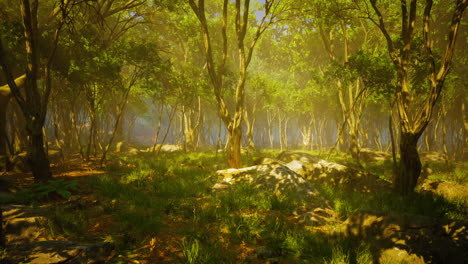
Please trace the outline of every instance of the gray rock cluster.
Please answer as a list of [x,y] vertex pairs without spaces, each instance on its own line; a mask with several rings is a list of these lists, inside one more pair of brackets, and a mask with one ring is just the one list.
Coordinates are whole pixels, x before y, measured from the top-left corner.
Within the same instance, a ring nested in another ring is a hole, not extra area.
[[216,177],[220,180],[211,188],[216,192],[229,191],[230,187],[239,183],[250,183],[261,191],[270,192],[279,196],[286,196],[291,199],[305,204],[295,209],[292,213],[298,221],[306,225],[313,226],[322,226],[331,221],[338,222],[339,214],[333,211],[329,203],[322,197],[313,184],[291,169],[287,166],[273,160],[269,163],[238,169],[217,170]]

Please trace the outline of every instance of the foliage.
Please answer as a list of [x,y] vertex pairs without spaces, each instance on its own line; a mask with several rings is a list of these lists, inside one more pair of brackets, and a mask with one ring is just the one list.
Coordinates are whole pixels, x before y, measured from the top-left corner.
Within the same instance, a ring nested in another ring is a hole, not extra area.
[[59,197],[63,199],[69,199],[74,191],[77,191],[78,183],[76,180],[68,181],[61,179],[51,180],[46,183],[36,183],[32,184],[27,188],[22,189],[15,195],[15,199],[24,203],[38,202],[46,198],[52,198]]

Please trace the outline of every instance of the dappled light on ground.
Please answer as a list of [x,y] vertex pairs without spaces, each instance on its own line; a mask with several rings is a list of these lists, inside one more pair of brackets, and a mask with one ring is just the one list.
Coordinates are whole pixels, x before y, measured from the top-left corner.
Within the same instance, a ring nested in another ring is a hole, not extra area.
[[[34,191],[24,197],[17,184],[28,189],[28,174],[10,174],[1,178],[9,183],[9,205],[2,205],[7,245],[18,244],[4,252],[13,262],[39,260],[56,254],[58,262],[67,259],[103,259],[109,263],[173,263],[196,262],[227,263],[295,263],[303,261],[314,263],[346,262],[357,263],[387,263],[397,259],[411,263],[447,262],[454,263],[467,257],[464,249],[467,242],[466,224],[462,221],[466,216],[464,193],[448,186],[456,200],[446,198],[436,189],[446,183],[431,184],[433,191],[425,187],[413,197],[402,197],[391,192],[390,185],[364,168],[375,168],[375,160],[359,169],[340,164],[336,161],[326,161],[308,153],[292,152],[280,154],[258,153],[250,158],[256,165],[239,169],[219,169],[223,163],[213,153],[163,153],[161,159],[151,159],[148,153],[126,156],[116,156],[101,169],[97,161],[83,162],[73,159],[68,163],[53,167],[56,172],[56,182],[44,189],[49,192],[46,196]],[[63,197],[55,192],[62,188],[69,190],[72,195]],[[21,201],[27,205],[11,205],[11,201]],[[93,256],[87,248],[99,248]]]

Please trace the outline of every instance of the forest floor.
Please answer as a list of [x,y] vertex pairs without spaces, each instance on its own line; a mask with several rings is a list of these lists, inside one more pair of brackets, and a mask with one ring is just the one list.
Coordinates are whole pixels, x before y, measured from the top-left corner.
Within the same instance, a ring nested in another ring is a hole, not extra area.
[[[353,191],[338,184],[328,184],[311,181],[336,217],[326,222],[306,221],[299,211],[309,206],[306,200],[295,200],[246,185],[233,186],[228,192],[213,192],[212,187],[219,180],[215,175],[216,170],[227,168],[223,155],[212,152],[190,153],[162,153],[156,158],[149,153],[112,155],[104,168],[99,168],[97,159],[83,163],[79,157],[72,157],[65,161],[53,160],[52,170],[55,180],[49,184],[35,185],[29,173],[6,173],[0,177],[0,202],[5,208],[13,204],[27,205],[22,209],[40,213],[43,217],[37,224],[36,233],[26,239],[37,241],[75,241],[79,243],[92,243],[111,242],[114,248],[105,258],[105,263],[404,263],[466,263],[468,244],[466,222],[468,215],[468,163],[445,164],[436,154],[422,155],[425,167],[430,169],[426,180],[419,185],[415,194],[403,197],[388,190],[372,192]],[[334,153],[329,160],[367,171],[388,182],[392,176],[391,162],[386,158],[363,162],[359,166],[346,154]],[[264,151],[244,154],[244,164],[251,166],[260,158],[278,156],[279,151]],[[12,254],[15,250],[7,246],[0,254],[0,263],[20,263]],[[316,152],[308,152],[316,156],[325,156]]]

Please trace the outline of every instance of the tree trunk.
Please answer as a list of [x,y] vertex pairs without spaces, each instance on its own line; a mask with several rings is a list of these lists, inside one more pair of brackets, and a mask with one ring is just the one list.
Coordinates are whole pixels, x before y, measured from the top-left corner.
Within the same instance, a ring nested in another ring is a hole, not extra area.
[[118,131],[121,122],[122,117],[124,113],[125,107],[127,103],[129,94],[131,89],[135,83],[136,79],[137,72],[135,71],[129,84],[123,96],[122,102],[119,103],[117,107],[117,112],[114,125],[111,136],[107,144],[104,146],[103,153],[100,160],[100,166],[102,167],[106,159],[106,156],[117,134],[117,129]]
[[255,102],[254,102],[252,107],[252,111],[249,115],[249,113],[246,107],[245,111],[245,115],[244,119],[246,124],[246,134],[248,142],[248,148],[252,150],[255,150],[255,146],[254,142],[253,137],[254,128],[256,120],[256,107],[257,103]]
[[417,149],[417,144],[420,134],[406,133],[402,131],[400,138],[401,139],[400,146],[400,160],[399,173],[395,176],[394,185],[395,190],[402,194],[408,194],[412,192],[416,186],[419,177],[421,172],[422,166]]
[[[174,118],[177,111],[177,104],[175,107],[174,105],[168,114],[169,116],[169,124],[168,124],[164,135],[161,141],[161,143],[157,149],[156,153],[155,150],[155,149],[153,149],[153,154],[154,152],[155,156],[159,156],[159,155],[169,133]],[[155,143],[154,148],[157,146],[156,145],[156,140]]]
[[443,149],[445,164],[448,165],[449,163],[449,156],[448,152],[446,134],[447,136],[447,122],[446,124],[447,111],[445,105],[446,104],[442,102],[442,110],[441,108],[442,116],[442,141]]
[[0,248],[4,248],[5,246],[4,234],[3,229],[3,215],[2,217],[3,213],[1,206],[0,208]]
[[231,168],[241,168],[242,166],[241,155],[241,147],[242,133],[241,128],[242,127],[238,126],[237,127],[233,129],[228,131],[228,142],[227,146],[226,151],[228,166]]
[[393,106],[390,106],[390,111],[388,123],[390,139],[390,144],[392,153],[393,169],[393,174],[396,176],[398,173],[398,167],[396,153],[396,146],[393,122]]
[[29,122],[27,128],[30,139],[28,149],[29,149],[27,159],[33,173],[35,182],[46,182],[52,178],[50,171],[49,161],[46,152],[44,148],[44,138],[42,128],[42,123],[36,119]]
[[270,145],[270,148],[273,149],[274,147],[274,140],[272,128],[273,117],[270,111],[268,109],[267,112],[267,123],[268,129],[267,127],[268,132],[268,136]]
[[7,107],[9,102],[10,96],[6,98],[2,97],[0,93],[0,156],[6,156],[7,154],[7,138],[6,121],[7,121],[6,117]]
[[221,130],[222,121],[220,117],[218,117],[218,124],[216,144],[216,150],[215,154],[216,158],[218,154],[218,151],[222,145]]
[[154,139],[154,141],[152,149],[152,153],[155,154],[156,152],[158,142],[161,128],[162,127],[163,111],[163,102],[161,101],[158,110],[159,117],[158,118],[158,123],[155,134]]
[[462,159],[463,161],[467,161],[468,159],[468,112],[467,114],[468,109],[465,104],[464,100],[462,100],[461,111],[462,109],[463,121],[463,154]]

